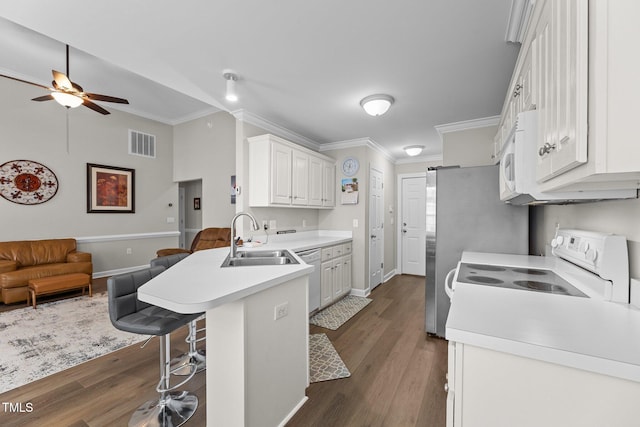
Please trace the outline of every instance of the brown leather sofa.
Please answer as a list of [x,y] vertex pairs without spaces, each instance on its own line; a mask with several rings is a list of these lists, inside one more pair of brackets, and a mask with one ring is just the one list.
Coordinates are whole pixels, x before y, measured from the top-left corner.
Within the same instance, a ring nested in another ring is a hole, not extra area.
[[179,248],[173,248],[161,249],[156,252],[157,257],[167,256],[179,253],[192,253],[199,250],[226,247],[230,246],[231,238],[231,228],[206,228],[197,233],[192,242],[190,250]]
[[76,240],[71,238],[63,239],[0,242],[0,302],[8,304],[27,300],[28,290],[28,281],[33,279],[73,273],[83,273],[88,274],[91,280],[93,270],[91,254],[77,251]]

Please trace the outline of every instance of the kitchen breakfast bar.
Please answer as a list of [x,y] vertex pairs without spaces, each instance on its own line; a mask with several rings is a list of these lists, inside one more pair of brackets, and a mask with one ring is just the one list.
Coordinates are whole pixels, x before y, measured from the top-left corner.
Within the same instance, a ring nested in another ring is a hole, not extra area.
[[261,266],[221,267],[229,252],[228,248],[197,251],[139,288],[137,297],[142,301],[180,313],[206,312],[206,406],[208,426],[282,426],[307,399],[305,392],[308,382],[308,276],[314,269],[305,263]]

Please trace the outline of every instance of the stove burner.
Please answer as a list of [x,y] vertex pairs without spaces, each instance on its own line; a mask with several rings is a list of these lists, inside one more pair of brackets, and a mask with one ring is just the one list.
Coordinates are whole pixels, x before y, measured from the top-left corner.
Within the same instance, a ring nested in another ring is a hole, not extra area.
[[523,280],[522,281],[518,280],[513,282],[513,284],[522,287],[535,291],[548,292],[559,294],[569,295],[570,294],[564,287],[544,282]]
[[525,268],[514,268],[513,271],[515,272],[522,273],[530,275],[547,275],[550,273],[546,270],[542,270]]
[[486,265],[468,264],[468,267],[472,269],[487,271],[505,271],[506,269],[500,266]]
[[465,279],[472,282],[477,282],[487,284],[500,284],[505,282],[503,281],[495,278],[483,276],[467,276]]

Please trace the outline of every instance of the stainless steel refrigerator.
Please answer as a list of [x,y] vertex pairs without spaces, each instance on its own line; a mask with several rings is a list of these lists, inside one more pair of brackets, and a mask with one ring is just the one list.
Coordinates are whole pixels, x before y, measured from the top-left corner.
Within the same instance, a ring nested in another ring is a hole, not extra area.
[[528,254],[529,216],[527,206],[511,206],[499,200],[499,171],[496,165],[464,168],[456,167],[430,168],[427,172],[426,207],[426,333],[445,337],[445,325],[450,305],[450,301],[444,290],[444,281],[448,272],[456,267],[463,251],[492,252],[497,253]]

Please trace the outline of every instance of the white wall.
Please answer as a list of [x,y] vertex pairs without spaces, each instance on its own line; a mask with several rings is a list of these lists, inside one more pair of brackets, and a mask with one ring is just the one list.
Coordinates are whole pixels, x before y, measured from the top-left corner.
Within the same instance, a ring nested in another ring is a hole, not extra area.
[[531,237],[534,254],[540,254],[545,253],[545,247],[553,237],[557,222],[563,228],[574,228],[613,233],[625,236],[628,240],[630,271],[632,277],[640,278],[640,199],[609,201],[571,205],[536,207],[533,224],[535,232]]
[[231,176],[236,174],[235,157],[235,118],[226,112],[220,112],[174,126],[173,130],[174,146],[173,153],[174,159],[173,178],[176,182],[198,180],[202,181],[202,194],[201,203],[202,227],[228,227],[235,212],[235,207],[230,200]]
[[493,139],[497,131],[497,126],[489,126],[452,132],[443,134],[443,166],[450,166],[456,165],[469,167],[493,164],[495,159],[492,159],[494,143]]
[[[28,206],[16,204],[0,198],[0,241],[70,237],[97,237],[84,243],[79,243],[79,249],[93,252],[94,272],[99,272],[148,264],[157,249],[177,245],[177,223],[167,223],[166,217],[177,218],[178,190],[171,177],[173,144],[171,126],[118,111],[104,104],[112,113],[105,116],[83,107],[68,110],[53,102],[34,102],[29,99],[43,94],[40,89],[6,79],[0,79],[0,91],[5,102],[0,103],[0,164],[11,160],[26,159],[43,163],[55,173],[60,184],[56,196],[44,204]],[[93,163],[135,169],[135,214],[87,213],[86,163]],[[128,128],[155,135],[157,146],[156,159],[128,155]],[[138,238],[130,235],[144,233],[146,238]],[[126,248],[132,248],[132,255],[126,255]],[[105,237],[113,238],[119,236],[116,240],[104,241]],[[68,147],[67,142],[67,117],[68,121]],[[173,237],[152,237],[156,235]]]

